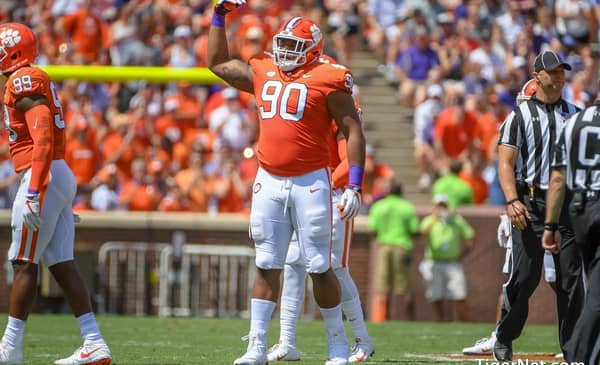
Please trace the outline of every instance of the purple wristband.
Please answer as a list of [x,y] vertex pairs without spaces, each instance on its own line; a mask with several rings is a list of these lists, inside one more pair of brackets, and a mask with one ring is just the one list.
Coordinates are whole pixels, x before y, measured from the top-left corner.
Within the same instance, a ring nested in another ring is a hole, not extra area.
[[39,191],[32,189],[28,189],[28,195],[38,195],[39,193]]
[[361,187],[362,185],[363,178],[364,172],[364,168],[356,165],[350,165],[349,168],[349,184],[354,186]]
[[224,28],[225,26],[225,16],[223,15],[221,15],[215,12],[212,17],[211,20],[211,25],[215,27]]

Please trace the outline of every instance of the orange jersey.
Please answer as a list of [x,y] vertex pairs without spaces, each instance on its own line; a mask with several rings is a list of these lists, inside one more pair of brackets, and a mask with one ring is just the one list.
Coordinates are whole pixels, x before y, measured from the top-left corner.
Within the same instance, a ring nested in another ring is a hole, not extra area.
[[249,61],[253,72],[253,80],[260,127],[257,154],[260,165],[268,172],[281,176],[297,176],[329,166],[329,149],[328,140],[331,127],[331,118],[327,105],[327,95],[337,90],[341,90],[351,94],[353,83],[352,76],[349,70],[342,66],[316,62],[288,73],[279,70],[271,58],[254,58]]
[[28,125],[24,113],[17,110],[15,103],[22,97],[34,95],[42,95],[47,99],[49,109],[53,116],[52,132],[49,134],[53,136],[52,160],[65,159],[65,135],[62,108],[53,83],[45,72],[40,69],[31,67],[24,67],[11,74],[7,81],[3,99],[4,117],[5,125],[9,132],[9,148],[15,171],[20,172],[32,166],[32,153],[34,145],[30,130],[38,125]]
[[75,48],[75,52],[82,55],[90,62],[95,61],[99,54],[99,50],[106,44],[105,33],[105,25],[101,19],[84,9],[80,9],[66,15],[61,18],[64,29],[68,33]]

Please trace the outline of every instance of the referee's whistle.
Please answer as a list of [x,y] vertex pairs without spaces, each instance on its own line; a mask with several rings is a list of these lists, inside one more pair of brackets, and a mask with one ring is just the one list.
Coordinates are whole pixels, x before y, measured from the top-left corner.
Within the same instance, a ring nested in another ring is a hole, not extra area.
[[530,185],[529,188],[529,198],[532,202],[534,199],[535,186],[534,185]]

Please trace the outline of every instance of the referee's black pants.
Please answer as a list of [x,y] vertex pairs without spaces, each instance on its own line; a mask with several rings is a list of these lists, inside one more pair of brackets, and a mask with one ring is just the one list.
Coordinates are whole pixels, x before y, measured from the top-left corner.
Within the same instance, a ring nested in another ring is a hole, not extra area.
[[[496,329],[496,334],[498,341],[504,344],[509,344],[520,336],[528,316],[530,298],[540,282],[543,265],[544,251],[541,245],[545,215],[545,197],[541,196],[530,199],[529,194],[521,194],[521,200],[527,208],[531,217],[525,229],[520,230],[513,226],[512,233],[512,251],[508,281],[503,286],[504,301],[502,306],[501,317]],[[553,255],[556,271],[557,306],[559,326],[559,342],[562,350],[571,336],[575,324],[583,306],[584,292],[580,255],[576,245],[567,209],[562,209],[559,229],[562,235],[559,254]]]
[[583,362],[589,365],[599,363],[600,357],[600,200],[596,199],[592,201],[587,201],[583,210],[578,211],[571,205],[569,209],[572,219],[577,246],[581,251],[588,280],[586,301],[581,314],[576,324],[571,338],[565,347],[565,360],[571,362]]

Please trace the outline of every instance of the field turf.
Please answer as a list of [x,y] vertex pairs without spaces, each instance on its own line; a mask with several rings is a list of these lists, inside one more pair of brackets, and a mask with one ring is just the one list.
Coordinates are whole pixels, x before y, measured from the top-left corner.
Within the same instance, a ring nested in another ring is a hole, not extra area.
[[[233,360],[245,351],[246,343],[241,341],[241,337],[248,331],[249,321],[244,319],[215,319],[99,316],[98,320],[104,335],[113,353],[113,364],[164,364],[232,364]],[[478,364],[475,356],[470,361],[460,360],[455,362],[438,355],[460,352],[463,347],[472,345],[476,339],[487,336],[493,328],[492,324],[459,323],[439,324],[423,322],[390,322],[383,324],[369,324],[369,329],[376,345],[376,353],[371,364]],[[52,364],[54,360],[71,354],[81,343],[76,320],[68,315],[32,315],[27,323],[24,348],[26,365]],[[299,325],[298,346],[303,356],[301,364],[324,364],[326,345],[323,321],[301,321]],[[559,352],[556,326],[527,325],[521,339],[514,343],[515,352],[538,353]],[[268,344],[273,344],[278,338],[278,321],[272,321]],[[4,330],[6,314],[0,316],[0,325]],[[488,361],[492,361],[490,357],[484,357]]]

